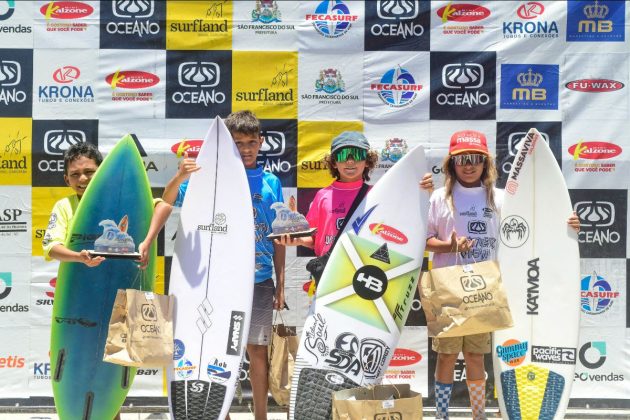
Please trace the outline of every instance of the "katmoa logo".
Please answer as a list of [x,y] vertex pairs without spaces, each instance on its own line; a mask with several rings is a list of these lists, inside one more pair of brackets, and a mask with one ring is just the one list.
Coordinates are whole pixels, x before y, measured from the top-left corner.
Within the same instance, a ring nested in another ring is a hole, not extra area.
[[117,70],[116,72],[106,76],[105,81],[111,86],[112,90],[117,88],[126,89],[143,89],[157,85],[160,81],[158,76],[148,72],[131,70],[132,71],[123,71]]
[[453,4],[453,2],[449,2],[447,6],[440,8],[437,12],[438,16],[441,18],[443,23],[450,21],[463,22],[469,22],[482,20],[490,16],[491,12],[486,8],[482,6],[474,4]]
[[598,141],[581,141],[576,144],[571,146],[568,150],[569,154],[572,155],[574,160],[583,159],[592,159],[596,160],[603,159],[609,159],[618,156],[622,151],[621,147],[613,143]]
[[578,79],[580,80],[571,81],[565,84],[565,88],[566,87],[571,90],[583,92],[610,92],[619,90],[623,89],[625,85],[621,82],[613,80],[607,79]]
[[48,19],[80,19],[91,15],[94,10],[91,5],[77,1],[53,1],[40,7],[40,13],[44,15],[48,21]]
[[79,68],[72,66],[64,66],[57,69],[53,72],[53,79],[58,83],[63,83],[61,84],[70,83],[78,79],[81,73]]

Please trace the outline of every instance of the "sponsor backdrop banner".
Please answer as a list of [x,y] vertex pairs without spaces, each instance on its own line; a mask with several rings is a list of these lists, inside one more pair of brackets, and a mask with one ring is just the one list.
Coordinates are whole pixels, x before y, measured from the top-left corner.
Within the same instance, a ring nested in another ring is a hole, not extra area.
[[[574,208],[584,227],[578,236],[581,254],[581,337],[578,349],[566,349],[567,362],[577,365],[572,405],[627,406],[630,393],[629,290],[628,196],[630,160],[630,44],[630,1],[603,0],[531,1],[326,0],[302,1],[246,0],[183,1],[129,0],[22,1],[0,0],[0,311],[0,333],[11,340],[0,340],[0,403],[14,404],[8,398],[50,397],[49,330],[58,263],[44,261],[41,244],[53,203],[72,192],[63,181],[63,152],[74,143],[91,142],[107,153],[124,134],[132,133],[156,196],[160,196],[186,150],[192,156],[199,150],[212,117],[250,108],[261,118],[263,144],[257,163],[280,177],[286,201],[295,200],[299,211],[305,214],[316,191],[333,181],[323,160],[333,137],[345,130],[363,130],[380,157],[371,182],[375,182],[414,146],[423,144],[437,185],[444,181],[439,169],[453,132],[470,129],[484,133],[497,160],[498,186],[503,187],[512,165],[518,140],[534,126],[549,144],[569,186]],[[409,383],[433,404],[435,353],[431,352],[420,302],[416,297],[386,381]],[[305,264],[312,252],[301,248],[287,252],[286,299],[290,308],[283,320],[301,329],[310,300]],[[175,209],[158,241],[158,290],[166,291],[179,212]],[[130,394],[135,397],[166,396],[162,369],[140,370]],[[462,359],[456,369],[453,406],[469,406]],[[251,397],[246,360],[241,375],[244,398]],[[489,404],[494,404],[491,359],[487,358]],[[493,343],[518,349],[519,343]]]

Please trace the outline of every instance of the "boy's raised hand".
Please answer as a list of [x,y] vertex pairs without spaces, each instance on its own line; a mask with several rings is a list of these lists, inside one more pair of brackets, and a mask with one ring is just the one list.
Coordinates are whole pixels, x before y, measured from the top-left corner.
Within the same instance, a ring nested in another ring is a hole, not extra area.
[[202,168],[197,165],[195,159],[189,157],[187,152],[184,152],[183,159],[179,164],[176,176],[183,181],[183,180],[188,179],[191,173],[196,172]]
[[577,232],[581,231],[580,230],[580,221],[576,213],[574,211],[573,214],[568,218],[567,223],[571,228]]
[[431,173],[425,173],[423,177],[419,184],[420,188],[429,192],[430,193],[432,193],[434,189],[434,185],[432,175]]

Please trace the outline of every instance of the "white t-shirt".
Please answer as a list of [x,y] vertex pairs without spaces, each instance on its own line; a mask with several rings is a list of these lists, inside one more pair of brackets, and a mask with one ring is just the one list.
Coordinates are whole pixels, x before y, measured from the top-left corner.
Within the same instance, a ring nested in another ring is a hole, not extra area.
[[[500,215],[486,204],[486,189],[482,187],[466,188],[456,181],[453,189],[454,215],[450,209],[446,199],[445,188],[436,189],[430,199],[427,238],[435,237],[441,240],[449,240],[451,234],[454,229],[458,237],[465,236],[471,239],[475,239],[475,244],[472,250],[464,253],[460,253],[456,261],[456,253],[433,253],[433,268],[491,260],[496,260],[497,255]],[[495,206],[500,211],[503,200],[503,190],[494,188]]]

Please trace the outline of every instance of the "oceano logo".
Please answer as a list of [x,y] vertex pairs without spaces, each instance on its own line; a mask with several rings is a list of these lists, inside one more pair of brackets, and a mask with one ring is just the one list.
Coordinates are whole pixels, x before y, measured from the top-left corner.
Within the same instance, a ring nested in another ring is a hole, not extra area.
[[46,154],[60,156],[69,148],[74,145],[76,145],[86,141],[86,133],[80,130],[68,130],[65,129],[61,130],[50,130],[44,133],[44,147]]
[[14,86],[19,84],[21,80],[21,67],[19,62],[6,60],[0,60],[0,87],[7,87]]
[[415,19],[419,13],[419,2],[408,0],[378,0],[377,5],[377,13],[379,18],[387,20],[401,19],[408,20]]
[[146,18],[152,16],[154,12],[154,0],[116,0],[112,2],[112,7],[114,16],[122,18]]
[[178,82],[181,86],[188,87],[194,87],[198,88],[207,87],[213,87],[218,85],[220,80],[220,67],[216,62],[185,62],[181,64],[178,69]]

